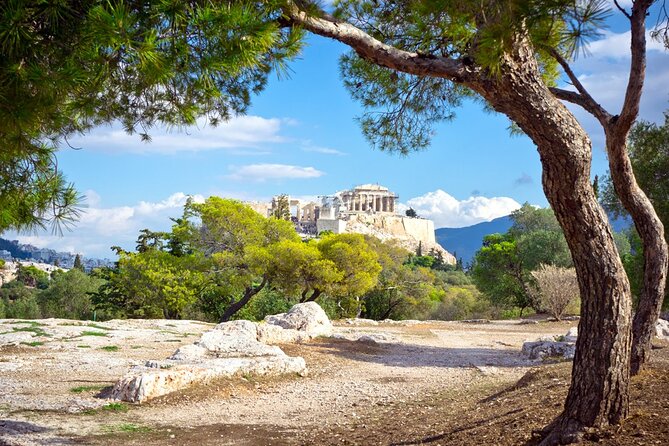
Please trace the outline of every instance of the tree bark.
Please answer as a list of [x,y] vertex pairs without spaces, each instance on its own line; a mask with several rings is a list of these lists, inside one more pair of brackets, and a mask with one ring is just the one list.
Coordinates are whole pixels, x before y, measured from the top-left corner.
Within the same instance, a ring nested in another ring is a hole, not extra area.
[[232,303],[225,311],[220,320],[221,323],[229,321],[231,317],[235,314],[249,302],[253,296],[254,296],[264,288],[267,283],[267,280],[264,276],[263,279],[259,285],[255,287],[247,287],[241,299],[237,301]]
[[313,293],[307,298],[305,302],[312,302],[316,300],[322,293],[322,291],[317,289],[314,289]]
[[646,69],[646,28],[645,23],[648,9],[653,0],[639,0],[634,2],[630,16],[631,56],[629,77],[623,105],[619,116],[610,119],[608,125],[604,125],[607,139],[607,147],[611,176],[615,190],[623,205],[630,214],[643,243],[644,253],[644,282],[633,323],[633,339],[630,365],[632,375],[637,374],[650,356],[651,342],[654,335],[654,328],[660,313],[664,295],[669,257],[662,222],[658,217],[649,199],[637,184],[629,157],[626,144],[629,131],[638,116]]
[[617,127],[607,127],[607,148],[612,181],[617,194],[623,205],[630,214],[643,243],[644,255],[643,284],[632,326],[633,336],[630,366],[631,375],[636,375],[650,357],[651,345],[655,330],[655,325],[659,317],[664,297],[669,255],[664,233],[664,228],[649,199],[637,184],[627,150],[626,144],[627,132],[616,132]]
[[638,0],[633,3],[631,14],[624,13],[630,22],[631,54],[629,76],[623,105],[619,115],[613,116],[593,99],[570,68],[568,62],[554,49],[552,55],[560,64],[578,92],[551,89],[556,96],[579,105],[596,117],[605,131],[611,177],[617,194],[626,210],[630,213],[642,241],[644,249],[644,283],[633,323],[633,335],[631,361],[631,374],[637,374],[649,357],[652,339],[664,296],[666,282],[668,253],[663,226],[647,196],[639,187],[634,176],[626,145],[627,136],[638,115],[646,68],[646,28],[645,23],[648,9],[653,2],[652,0]]
[[513,53],[506,56],[500,78],[474,84],[473,88],[497,110],[509,116],[537,145],[543,168],[543,185],[545,193],[565,234],[576,268],[582,301],[581,314],[570,389],[563,412],[547,429],[542,445],[551,445],[579,441],[585,427],[601,427],[619,422],[627,416],[629,400],[628,390],[631,337],[631,300],[629,284],[615,245],[608,221],[595,196],[590,181],[591,143],[587,135],[571,113],[550,92],[540,78],[532,48],[524,42],[517,42]]
[[412,74],[446,78],[476,91],[496,110],[510,117],[537,145],[543,168],[542,181],[545,193],[565,234],[577,272],[582,304],[571,385],[563,412],[547,429],[543,444],[548,445],[578,441],[586,427],[601,427],[619,422],[627,416],[629,407],[629,375],[631,336],[631,298],[629,284],[615,245],[608,221],[594,194],[590,180],[592,150],[589,138],[576,119],[549,89],[542,79],[533,48],[522,35],[508,46],[512,50],[504,56],[497,74],[491,76],[484,68],[476,66],[476,61],[466,66],[459,61],[436,57],[425,58],[418,54],[396,49],[378,41],[354,26],[331,19],[309,17],[293,5],[285,14],[309,31],[338,40],[352,47],[360,57],[378,65]]

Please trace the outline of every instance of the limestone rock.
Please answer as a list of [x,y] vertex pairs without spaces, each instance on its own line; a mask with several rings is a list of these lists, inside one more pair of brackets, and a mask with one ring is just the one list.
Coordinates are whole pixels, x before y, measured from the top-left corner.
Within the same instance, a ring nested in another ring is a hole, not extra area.
[[246,374],[263,375],[296,374],[305,375],[307,370],[303,357],[289,357],[284,354],[282,356],[255,358],[244,358],[212,359],[196,364],[186,364],[174,366],[168,369],[152,367],[137,367],[116,383],[112,390],[111,395],[113,399],[139,403],[189,387],[195,384],[205,384],[215,378],[230,377],[236,374]]
[[659,339],[668,340],[669,340],[669,321],[668,321],[664,319],[659,319],[656,325],[656,335]]
[[266,323],[261,323],[257,325],[257,337],[260,342],[271,345],[277,344],[298,343],[311,339],[311,336],[307,333],[292,329],[286,329],[274,324]]
[[[249,321],[241,320],[223,323],[206,332],[193,344],[180,347],[174,354],[164,361],[149,361],[143,366],[134,367],[129,373],[116,383],[111,393],[113,399],[138,403],[220,377],[228,377],[239,374],[274,375],[293,373],[304,375],[307,371],[304,359],[300,357],[289,357],[278,347],[267,343],[294,342],[310,338],[312,333],[323,332],[324,323],[320,314],[312,306],[323,312],[316,303],[294,312],[290,320],[293,324],[309,331],[305,332],[268,324],[256,324]],[[325,322],[330,323],[325,315]],[[292,315],[290,311],[285,317]]]
[[265,317],[265,322],[272,325],[277,325],[285,329],[291,329],[305,332],[312,336],[330,336],[332,333],[332,324],[323,309],[316,302],[308,302],[294,305],[288,313]]
[[564,337],[564,341],[569,342],[576,342],[576,341],[578,334],[578,328],[576,327],[571,327],[568,331],[566,335]]
[[342,321],[348,325],[358,326],[365,325],[375,326],[379,325],[378,321],[372,320],[373,319],[357,318],[349,318]]
[[524,342],[522,349],[522,353],[530,359],[544,359],[550,357],[561,357],[565,359],[573,359],[575,354],[575,345],[571,342],[549,341],[536,341],[532,342]]

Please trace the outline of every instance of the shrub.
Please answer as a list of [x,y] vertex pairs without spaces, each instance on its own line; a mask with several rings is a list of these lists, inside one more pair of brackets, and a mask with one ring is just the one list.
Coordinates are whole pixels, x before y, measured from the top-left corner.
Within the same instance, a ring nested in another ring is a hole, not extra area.
[[579,296],[578,284],[575,269],[541,264],[538,270],[531,272],[536,282],[536,287],[534,291],[542,309],[546,311],[558,320],[563,316],[568,308]]

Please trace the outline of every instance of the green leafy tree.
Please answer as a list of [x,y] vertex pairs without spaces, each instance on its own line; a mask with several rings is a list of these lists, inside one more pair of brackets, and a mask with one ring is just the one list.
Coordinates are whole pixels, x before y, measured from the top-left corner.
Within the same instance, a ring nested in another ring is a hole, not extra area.
[[529,272],[523,268],[523,263],[518,248],[518,242],[507,236],[498,234],[494,234],[484,237],[482,248],[475,255],[472,271],[472,276],[477,286],[490,300],[494,305],[520,307],[522,316],[523,310],[531,305],[532,300],[529,288],[530,284]]
[[211,197],[201,204],[192,204],[193,215],[201,221],[194,244],[197,249],[202,251],[212,264],[211,270],[214,274],[212,293],[219,296],[219,300],[227,305],[220,317],[221,321],[227,321],[244,306],[269,283],[272,259],[269,249],[273,244],[286,240],[299,241],[299,237],[290,222],[273,218],[265,218],[240,201]]
[[76,254],[73,264],[73,269],[77,269],[83,272],[84,272],[84,267],[82,261],[82,259],[80,254]]
[[36,319],[41,317],[40,309],[36,297],[38,290],[32,287],[28,287],[21,281],[15,280],[2,285],[4,286],[0,287],[0,299],[3,303],[5,313],[5,317],[9,318],[26,319]]
[[290,296],[299,296],[299,302],[315,301],[322,293],[330,290],[333,286],[344,278],[344,272],[338,269],[336,264],[332,260],[324,259],[316,241],[305,242],[292,240],[283,240],[269,246],[271,284]]
[[106,281],[93,296],[93,302],[96,307],[110,313],[132,318],[161,318],[176,319],[181,318],[185,309],[196,304],[200,292],[206,285],[205,274],[197,267],[203,263],[203,259],[195,255],[178,257],[167,252],[155,250],[149,250],[139,253],[120,252],[116,268],[101,271],[96,275]]
[[330,261],[335,265],[336,270],[340,272],[341,279],[331,283],[324,292],[332,299],[336,301],[342,316],[358,316],[362,310],[362,298],[366,292],[372,288],[377,282],[381,267],[378,261],[378,255],[369,245],[361,234],[331,234],[321,238],[317,245],[323,259]]
[[411,207],[408,207],[410,208],[406,210],[405,213],[406,216],[411,218],[415,218],[418,216],[416,211]]
[[90,294],[96,292],[104,282],[100,279],[92,277],[77,269],[72,269],[66,272],[58,274],[54,274],[48,288],[39,292],[37,297],[41,310],[42,317],[46,317],[76,319],[90,319],[93,315],[94,306],[91,300]]
[[291,217],[290,205],[288,195],[282,194],[274,198],[274,208],[271,215],[275,218],[282,220],[290,221]]
[[32,265],[27,266],[19,265],[17,272],[16,280],[28,287],[42,289],[46,289],[49,285],[49,274],[46,272]]

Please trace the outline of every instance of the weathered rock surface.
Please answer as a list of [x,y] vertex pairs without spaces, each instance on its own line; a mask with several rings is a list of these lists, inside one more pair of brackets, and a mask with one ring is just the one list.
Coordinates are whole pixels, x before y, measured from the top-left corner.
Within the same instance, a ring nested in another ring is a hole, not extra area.
[[565,359],[573,359],[575,352],[575,344],[570,342],[552,341],[537,341],[533,342],[524,342],[522,349],[522,353],[530,359],[543,359],[551,357],[561,357]]
[[546,337],[541,337],[538,341],[525,342],[522,347],[522,353],[530,359],[534,360],[538,359],[542,360],[547,358],[556,357],[560,357],[564,359],[573,359],[575,354],[575,343],[577,336],[577,327],[571,327],[564,336]]
[[204,358],[198,363],[176,364],[169,360],[162,363],[151,362],[146,366],[134,368],[113,387],[111,397],[118,400],[139,403],[189,387],[195,384],[202,384],[216,378],[229,377],[238,374],[269,375],[275,375],[295,373],[305,375],[307,370],[304,359],[300,357],[290,357],[282,353],[281,355],[270,356],[257,358],[238,358],[214,359]]
[[576,342],[576,341],[578,334],[578,328],[576,327],[571,327],[568,331],[566,335],[564,337],[564,341],[569,342]]
[[656,325],[656,336],[661,339],[665,340],[669,340],[669,321],[668,321],[664,319],[659,319]]
[[308,370],[302,357],[288,357],[276,344],[302,341],[318,336],[332,334],[332,326],[326,314],[318,304],[311,302],[296,305],[287,313],[266,318],[267,323],[258,324],[244,320],[221,323],[205,333],[193,344],[181,347],[165,361],[148,361],[145,365],[133,367],[129,373],[116,383],[111,392],[111,398],[120,400],[138,403],[185,388],[197,383],[205,383],[215,378],[232,376],[238,374],[275,375],[296,373],[304,376]]
[[266,323],[279,326],[285,329],[291,329],[305,332],[312,336],[330,336],[332,333],[332,324],[323,309],[316,302],[306,302],[294,306],[286,313],[268,316],[264,319]]

